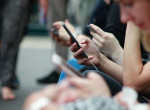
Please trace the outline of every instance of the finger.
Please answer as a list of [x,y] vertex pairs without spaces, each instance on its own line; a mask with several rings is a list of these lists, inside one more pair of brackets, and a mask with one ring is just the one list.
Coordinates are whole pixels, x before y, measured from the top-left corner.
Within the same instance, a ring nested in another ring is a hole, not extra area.
[[99,80],[103,80],[103,79],[98,73],[94,72],[90,72],[87,76],[87,78],[91,80],[96,80],[94,81]]
[[69,23],[69,20],[67,19],[66,18],[65,23]]
[[102,29],[93,24],[90,24],[91,27],[95,30],[97,34],[103,37],[105,33]]
[[56,102],[60,104],[65,103],[71,102],[76,100],[79,96],[79,94],[77,90],[74,89],[76,88],[69,88],[64,91],[62,91],[59,95],[58,93],[58,97],[56,101]]
[[79,60],[78,59],[78,64],[83,65],[90,65],[90,63],[88,61],[91,59],[83,58]]
[[53,26],[58,25],[60,25],[60,27],[63,21],[57,21],[52,24]]
[[70,48],[70,49],[72,52],[76,52],[77,50],[77,44],[75,43],[73,43]]
[[69,38],[71,44],[73,44],[73,42],[71,38]]
[[99,42],[102,44],[105,42],[104,38],[97,34],[92,32],[90,32],[93,37],[94,38]]
[[100,49],[102,48],[102,44],[98,42],[94,37],[92,40],[95,45]]
[[89,45],[90,41],[90,40],[84,37],[82,37],[81,40],[81,44],[84,44]]
[[77,59],[80,58],[83,51],[83,49],[81,47],[79,50],[74,53],[73,52],[73,56]]
[[52,39],[56,41],[58,36],[54,35],[56,34],[51,33],[51,35]]
[[70,77],[68,78],[67,79],[68,83],[73,86],[77,88],[83,88],[87,81],[86,80],[88,79],[85,79],[77,77]]

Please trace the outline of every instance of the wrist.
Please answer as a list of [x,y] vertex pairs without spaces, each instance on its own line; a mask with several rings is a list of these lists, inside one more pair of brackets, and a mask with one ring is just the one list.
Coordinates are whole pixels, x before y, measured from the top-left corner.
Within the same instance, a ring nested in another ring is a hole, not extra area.
[[100,68],[102,68],[103,64],[104,65],[106,58],[104,55],[99,52],[99,59],[100,59],[98,64],[96,65]]
[[113,61],[120,65],[122,65],[123,61],[123,50],[121,46],[120,45],[118,49],[114,49],[116,50],[112,53],[111,58]]

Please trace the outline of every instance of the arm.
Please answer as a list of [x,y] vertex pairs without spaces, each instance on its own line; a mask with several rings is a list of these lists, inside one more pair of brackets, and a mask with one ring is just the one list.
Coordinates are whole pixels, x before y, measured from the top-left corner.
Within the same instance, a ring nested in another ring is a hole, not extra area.
[[149,87],[150,79],[150,72],[149,74],[150,68],[150,62],[144,65],[142,63],[140,47],[140,36],[141,38],[140,30],[131,22],[129,22],[127,28],[125,44],[124,55],[124,70],[123,79],[124,85],[132,87],[139,92],[140,92],[149,97],[149,95],[147,95],[150,91],[150,85]]
[[[85,38],[81,37],[83,38],[78,39],[80,38],[77,39],[79,42],[82,48],[81,49],[77,49],[77,48],[76,44],[73,44],[70,49],[71,49],[72,53],[73,52],[75,53],[73,54],[76,59],[77,59],[79,64],[84,65],[92,65],[89,63],[89,59],[90,60],[98,67],[104,72],[106,73],[121,83],[122,83],[122,78],[123,68],[119,65],[110,60],[100,53],[96,45],[89,39],[84,37]],[[88,56],[88,58],[83,58],[85,57],[81,56],[81,52],[84,50],[85,52]]]

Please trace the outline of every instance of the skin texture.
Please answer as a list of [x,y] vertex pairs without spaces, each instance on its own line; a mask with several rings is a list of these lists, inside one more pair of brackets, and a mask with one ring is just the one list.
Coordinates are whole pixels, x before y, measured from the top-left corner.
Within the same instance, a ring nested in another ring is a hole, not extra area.
[[[58,30],[58,35],[56,35],[53,33],[51,33],[51,35],[54,41],[55,41],[62,45],[66,46],[70,46],[72,43],[70,39],[70,37],[63,27],[62,25],[62,21],[56,21],[58,22],[54,22],[53,25],[54,26],[56,26]],[[71,33],[75,33],[76,31],[74,27],[72,26],[68,20],[65,20],[65,23],[68,28],[71,32]]]
[[[52,103],[48,106],[45,107],[41,110],[47,110],[49,107],[49,110],[53,110],[58,109],[60,104],[62,104],[74,101],[77,99],[85,99],[92,96],[101,96],[101,95],[109,97],[111,96],[110,91],[106,83],[102,77],[95,73],[89,73],[87,79],[83,79],[78,77],[69,77],[66,81],[59,85],[52,85],[48,86],[42,90],[40,91],[35,92],[30,95],[29,96],[26,100],[24,105],[24,109],[22,110],[27,110],[33,102],[42,97],[46,97],[50,99],[51,99]],[[74,86],[73,88],[69,86]]]
[[[82,48],[80,49],[78,49],[76,44],[75,43],[71,45],[70,50],[75,54],[73,54],[76,59],[77,59],[79,64],[84,65],[90,65],[92,64],[88,61],[90,60],[98,67],[104,72],[106,73],[121,83],[122,83],[123,71],[123,70],[122,66],[119,65],[115,63],[107,58],[102,54],[100,52],[96,45],[91,40],[87,38],[80,38],[79,40],[77,39]],[[98,32],[102,30],[97,27],[93,25],[92,25],[95,31],[100,34],[100,33]],[[81,55],[82,51],[85,51],[87,53],[88,57],[89,58],[86,58]],[[103,37],[105,36],[103,35],[102,35]],[[111,47],[110,45],[109,47]]]
[[95,33],[91,31],[91,35],[93,36],[92,42],[93,41],[95,45],[99,48],[100,52],[101,52],[107,57],[112,58],[112,60],[118,64],[122,65],[123,63],[123,50],[118,41],[113,34],[109,33],[104,31],[98,27],[92,24],[89,25],[92,27],[95,31],[96,29],[96,33]]
[[129,21],[132,21],[138,26],[142,29],[146,31],[146,32],[150,34],[150,21],[149,23],[150,15],[149,11],[150,9],[150,1],[148,0],[114,0],[120,5],[121,11],[121,20],[124,24],[125,23]]
[[150,81],[150,77],[149,70],[150,72],[149,66],[150,68],[150,64],[149,62],[144,65],[142,63],[140,49],[140,39],[139,30],[136,26],[144,30],[149,34],[150,34],[150,20],[149,22],[150,16],[150,12],[149,14],[150,6],[150,1],[148,0],[116,0],[114,1],[118,2],[121,8],[121,20],[122,22],[133,21],[129,23],[128,26],[125,43],[124,58],[124,74],[123,79],[124,85],[132,87],[139,92],[145,96],[145,97],[150,98],[150,87],[149,85]]
[[[92,36],[93,34],[93,40],[92,38],[93,43],[98,47],[95,48],[98,48],[100,52],[102,52],[105,56],[113,59],[113,61],[120,65],[122,65],[123,57],[123,50],[120,45],[119,43],[113,34],[105,32],[96,26],[91,24],[91,27],[96,28],[94,29],[98,30],[98,34],[96,33],[91,32]],[[52,33],[51,34],[52,37],[54,41],[55,41],[62,45],[70,47],[72,45],[72,41],[71,41],[69,36],[66,32],[62,26],[62,21],[58,21],[53,23],[53,26],[56,26],[58,30],[58,35],[56,35]],[[76,32],[75,28],[70,24],[68,20],[66,20],[65,23],[71,32],[74,33]],[[82,35],[84,34],[80,34],[77,36],[78,42],[83,42],[83,39],[88,39],[88,36]],[[91,54],[92,52],[92,50],[88,50],[87,55],[89,51]],[[89,44],[91,43],[86,42]],[[112,48],[113,47],[115,48]]]

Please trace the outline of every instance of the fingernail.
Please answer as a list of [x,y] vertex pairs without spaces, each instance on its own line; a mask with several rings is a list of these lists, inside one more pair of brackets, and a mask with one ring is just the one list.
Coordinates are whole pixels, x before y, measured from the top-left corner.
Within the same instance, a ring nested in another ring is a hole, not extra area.
[[92,59],[94,58],[94,56],[90,56],[87,58]]

